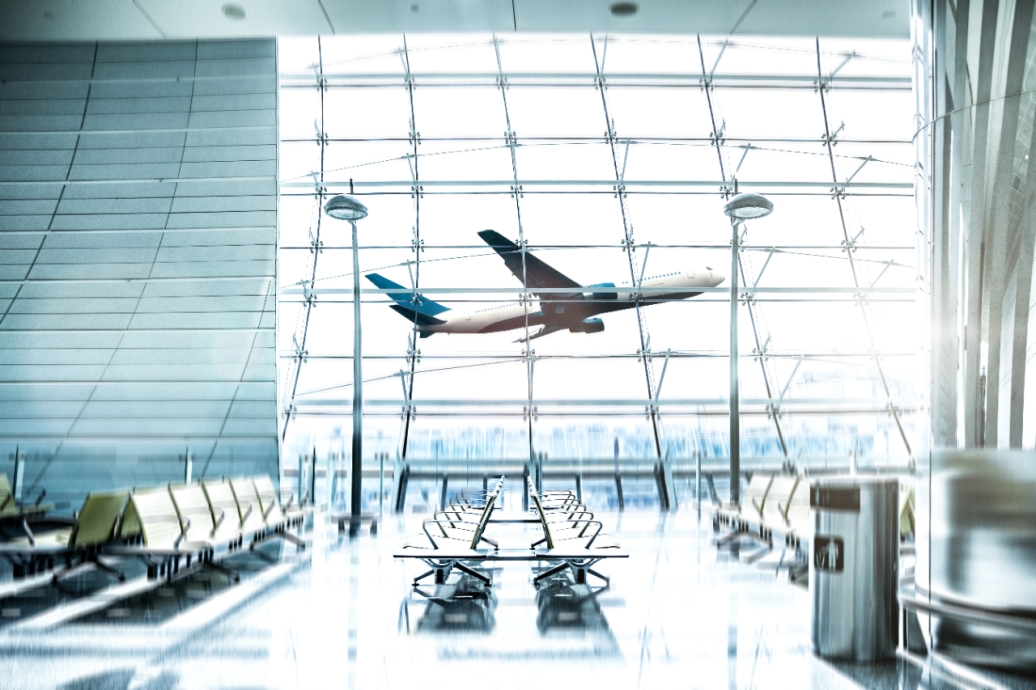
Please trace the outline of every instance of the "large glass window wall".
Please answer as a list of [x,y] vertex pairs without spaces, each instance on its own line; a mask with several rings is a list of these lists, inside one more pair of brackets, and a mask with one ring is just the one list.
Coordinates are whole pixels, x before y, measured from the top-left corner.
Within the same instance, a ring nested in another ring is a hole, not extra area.
[[[321,216],[321,206],[331,195],[353,191],[371,211],[359,225],[362,296],[365,462],[431,468],[430,477],[453,472],[467,480],[486,469],[542,457],[545,471],[585,473],[588,481],[616,472],[630,472],[627,506],[660,458],[685,486],[696,465],[723,470],[728,458],[729,283],[725,281],[690,299],[666,300],[651,279],[692,270],[730,275],[731,229],[722,204],[737,190],[764,193],[776,207],[771,216],[744,224],[738,267],[742,468],[892,466],[910,463],[915,429],[919,324],[916,307],[914,170],[909,43],[904,41],[618,36],[407,36],[280,39],[281,157],[279,351],[284,456],[348,457],[352,391],[352,256],[349,224]],[[601,314],[603,332],[541,332],[535,315],[595,301],[591,289],[526,287],[478,233],[489,228],[518,246],[519,271],[537,258],[581,286],[609,283],[634,297],[630,309]],[[517,329],[479,334],[420,333],[422,325],[393,311],[393,294],[367,279],[374,273],[403,286],[405,299],[438,303],[465,319],[513,304],[521,315]]]

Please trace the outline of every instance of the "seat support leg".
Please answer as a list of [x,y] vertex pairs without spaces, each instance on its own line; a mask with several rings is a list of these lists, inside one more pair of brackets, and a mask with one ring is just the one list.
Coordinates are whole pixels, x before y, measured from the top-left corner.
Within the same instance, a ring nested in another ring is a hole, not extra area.
[[125,581],[125,574],[119,570],[109,565],[104,563],[97,557],[93,556],[88,560],[95,565],[95,567],[115,577],[120,581]]
[[305,540],[298,536],[286,531],[278,535],[283,539],[294,544],[299,547],[300,550],[305,550],[307,544]]
[[414,578],[413,582],[413,586],[415,587],[419,586],[419,582],[423,579],[435,573],[434,568]]
[[240,577],[239,573],[217,561],[210,560],[204,564],[207,567],[222,573],[230,578],[235,582],[240,582]]
[[455,567],[464,572],[472,576],[481,581],[485,584],[489,586],[492,584],[489,578],[458,562]]
[[559,573],[560,573],[570,566],[566,563],[558,565],[534,577],[533,583],[537,584],[543,580]]

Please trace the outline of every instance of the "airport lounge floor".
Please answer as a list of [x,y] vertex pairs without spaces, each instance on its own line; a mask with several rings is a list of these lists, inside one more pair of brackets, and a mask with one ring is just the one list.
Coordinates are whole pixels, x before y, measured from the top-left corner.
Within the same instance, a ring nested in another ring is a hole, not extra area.
[[[969,686],[903,661],[874,665],[828,664],[809,652],[809,592],[766,569],[742,563],[731,552],[716,552],[710,520],[685,509],[668,517],[646,511],[607,515],[602,520],[630,553],[629,561],[601,564],[600,570],[612,576],[611,587],[594,598],[564,577],[536,596],[528,563],[509,564],[493,572],[493,596],[461,583],[467,593],[444,606],[426,600],[408,585],[422,566],[393,560],[392,551],[419,529],[420,517],[386,518],[376,538],[365,534],[352,543],[318,514],[307,552],[275,540],[264,545],[261,554],[238,555],[232,565],[243,574],[237,585],[216,572],[202,572],[174,585],[149,586],[140,574],[119,585],[92,572],[69,580],[58,591],[45,584],[29,593],[0,599],[0,688],[456,688],[460,687],[709,688],[945,688]],[[494,538],[522,540],[527,526],[499,526]],[[1035,683],[1008,676],[1000,679],[1006,688],[1036,687]],[[0,587],[11,588],[10,569],[0,572]]]

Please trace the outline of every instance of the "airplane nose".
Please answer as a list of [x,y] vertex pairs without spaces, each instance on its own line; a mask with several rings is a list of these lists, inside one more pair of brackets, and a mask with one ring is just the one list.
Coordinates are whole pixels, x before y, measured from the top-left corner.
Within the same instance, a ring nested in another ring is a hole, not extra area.
[[721,284],[726,280],[726,276],[717,271],[709,271],[708,273],[710,281],[712,288]]

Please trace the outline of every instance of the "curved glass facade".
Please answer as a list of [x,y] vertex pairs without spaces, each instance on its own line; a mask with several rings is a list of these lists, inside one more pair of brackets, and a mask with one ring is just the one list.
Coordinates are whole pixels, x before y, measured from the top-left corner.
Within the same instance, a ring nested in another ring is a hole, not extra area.
[[[744,223],[738,267],[742,469],[793,463],[799,467],[903,465],[912,455],[917,388],[916,225],[909,41],[695,37],[396,35],[281,40],[279,378],[286,468],[302,453],[347,455],[352,392],[352,262],[349,225],[319,213],[328,197],[352,190],[371,211],[359,228],[362,299],[365,455],[434,468],[433,474],[479,474],[493,462],[544,457],[544,471],[645,472],[661,457],[685,478],[700,458],[705,469],[726,467],[728,452],[729,281],[702,288],[696,297],[672,300],[661,286],[667,276],[731,272],[731,227],[722,206],[735,191],[762,193],[774,202],[772,216]],[[629,309],[599,314],[600,321],[539,335],[543,315],[604,303],[610,294],[630,298]],[[513,330],[473,334],[426,333],[436,320],[480,322],[511,307],[519,316]],[[479,233],[489,228],[511,243],[514,271]],[[537,259],[571,282],[570,288],[542,276]],[[413,307],[452,310],[414,316]]]

